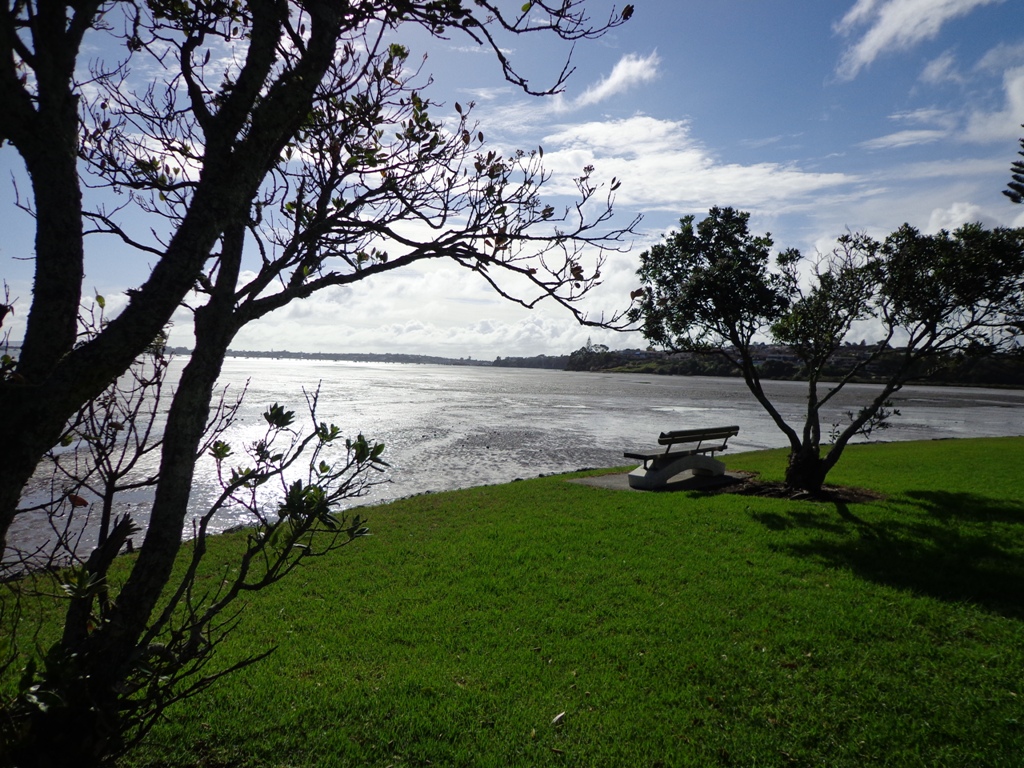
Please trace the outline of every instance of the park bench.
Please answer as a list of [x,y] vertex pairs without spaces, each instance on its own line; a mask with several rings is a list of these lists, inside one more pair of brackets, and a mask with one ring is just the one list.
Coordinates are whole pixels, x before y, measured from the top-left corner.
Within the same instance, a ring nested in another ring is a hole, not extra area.
[[[662,487],[673,477],[689,469],[694,475],[719,476],[725,474],[725,464],[713,458],[715,453],[726,450],[728,438],[738,434],[739,426],[726,426],[713,428],[681,430],[661,433],[657,442],[665,449],[654,451],[624,452],[625,457],[644,462],[628,474],[629,487],[650,490]],[[672,450],[674,446],[696,444],[684,450]]]

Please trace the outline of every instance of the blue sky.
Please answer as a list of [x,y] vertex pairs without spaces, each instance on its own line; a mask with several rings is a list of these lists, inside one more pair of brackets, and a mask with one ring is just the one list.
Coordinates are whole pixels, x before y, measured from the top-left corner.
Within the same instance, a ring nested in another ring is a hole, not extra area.
[[[446,105],[476,101],[476,116],[489,142],[504,150],[543,146],[554,190],[566,189],[584,164],[594,164],[598,177],[622,180],[616,203],[623,223],[636,213],[645,215],[631,252],[609,258],[604,283],[587,302],[592,313],[626,306],[640,253],[688,213],[701,214],[716,204],[751,210],[754,231],[771,231],[778,246],[826,252],[846,229],[882,236],[906,222],[928,232],[978,220],[990,226],[1024,226],[1024,209],[1002,196],[1024,123],[1024,2],[1012,0],[637,0],[632,20],[599,40],[578,44],[572,57],[576,70],[563,94],[543,100],[526,96],[504,83],[495,60],[463,39],[438,41],[421,34],[399,33],[416,58],[425,52],[434,83],[425,93]],[[235,347],[339,351],[387,351],[475,357],[568,353],[592,337],[613,347],[644,346],[643,338],[581,328],[563,310],[543,306],[529,313],[503,301],[471,273],[434,265],[298,303],[241,332]],[[30,287],[31,236],[26,217],[11,212],[9,183],[0,192],[7,234],[0,244],[0,272],[26,308]],[[510,58],[540,86],[547,83],[569,50],[566,45],[545,35],[511,40]],[[97,289],[116,308],[129,270],[98,241],[89,245],[87,292]],[[595,21],[607,15],[612,3],[594,0],[588,4]],[[0,155],[4,180],[17,165],[8,147]],[[183,314],[171,339],[188,344],[187,319]]]

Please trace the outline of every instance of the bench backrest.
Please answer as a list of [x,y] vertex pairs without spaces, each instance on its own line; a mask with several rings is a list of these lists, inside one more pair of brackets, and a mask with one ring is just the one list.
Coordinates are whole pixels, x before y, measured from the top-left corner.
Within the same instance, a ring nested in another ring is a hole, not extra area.
[[722,427],[671,431],[661,433],[658,439],[659,445],[671,445],[690,442],[700,442],[706,440],[727,439],[738,434],[739,426]]

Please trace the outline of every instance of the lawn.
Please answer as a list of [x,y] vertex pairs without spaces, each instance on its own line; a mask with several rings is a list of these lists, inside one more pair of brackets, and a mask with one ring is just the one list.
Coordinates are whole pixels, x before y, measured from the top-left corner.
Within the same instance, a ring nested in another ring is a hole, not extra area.
[[[1024,752],[1024,438],[855,445],[828,480],[885,493],[883,500],[849,505],[740,496],[614,491],[567,482],[564,476],[415,497],[368,510],[373,536],[307,567],[252,599],[219,662],[225,664],[276,645],[274,655],[173,710],[125,766],[163,766],[1021,766]],[[729,456],[728,465],[780,480],[785,458],[779,451]],[[220,537],[214,555],[230,559],[232,537]]]

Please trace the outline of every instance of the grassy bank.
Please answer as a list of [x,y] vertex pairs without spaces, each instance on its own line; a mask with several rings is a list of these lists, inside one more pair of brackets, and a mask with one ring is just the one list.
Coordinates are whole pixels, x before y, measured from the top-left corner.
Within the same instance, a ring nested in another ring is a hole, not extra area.
[[[658,494],[606,490],[548,478],[408,499],[370,510],[371,536],[333,558],[318,561],[252,601],[221,663],[278,646],[272,658],[217,685],[210,693],[175,710],[128,766],[865,766],[1019,766],[1024,758],[1024,444],[1023,438],[854,446],[829,481],[883,491],[886,500],[850,506],[726,495]],[[768,479],[780,479],[785,455],[767,451],[729,457],[730,468],[759,470]],[[230,561],[231,537],[222,537],[216,553]]]

